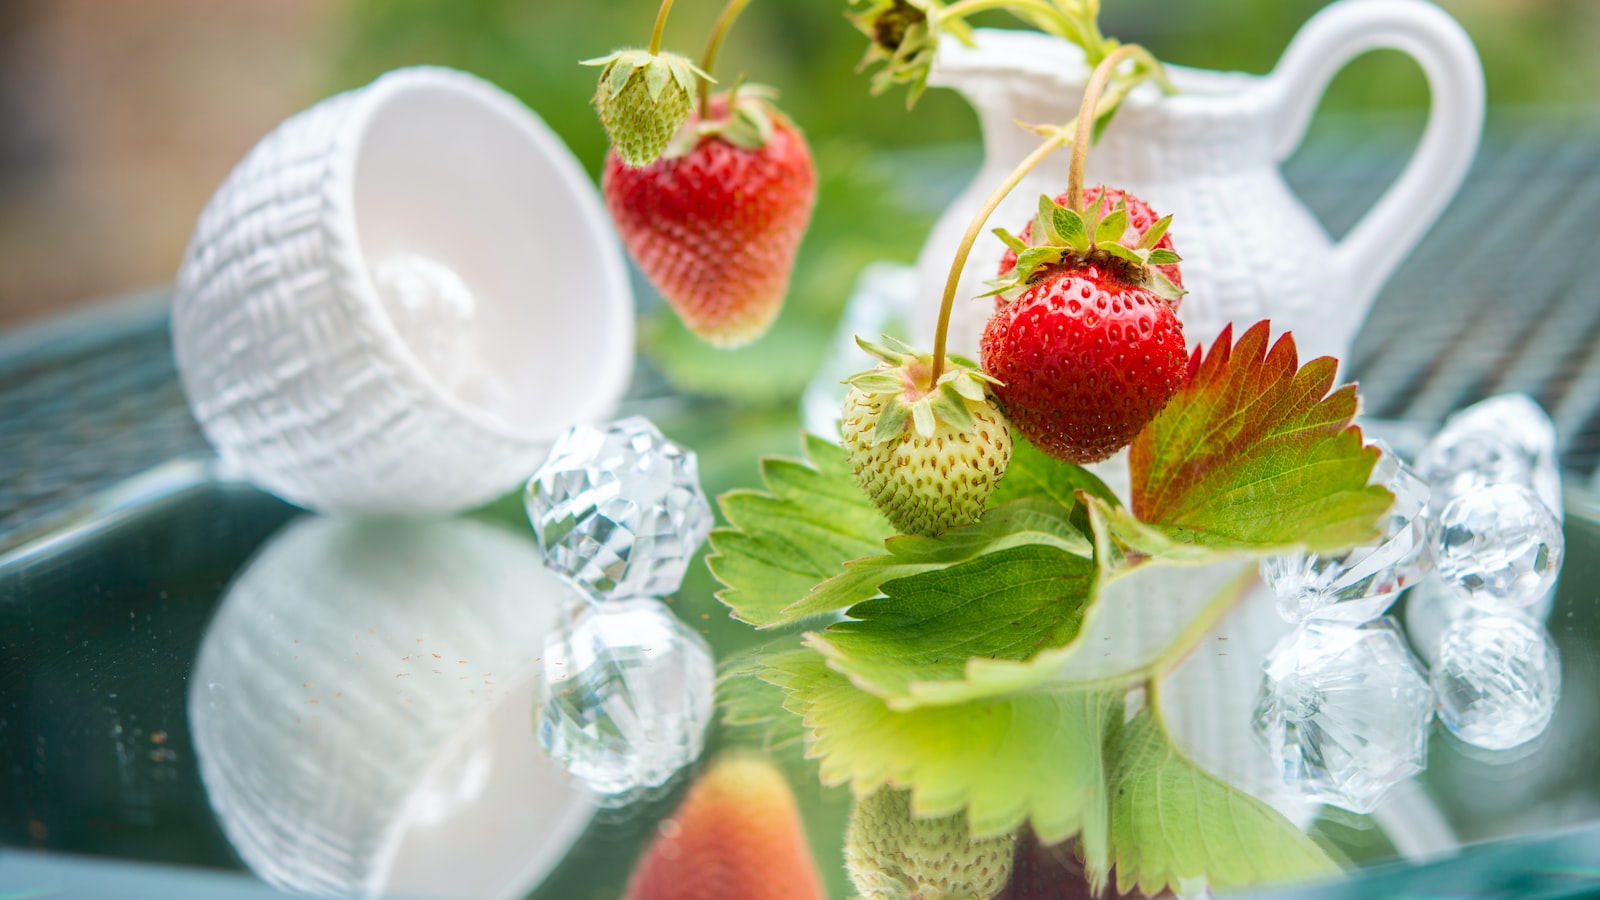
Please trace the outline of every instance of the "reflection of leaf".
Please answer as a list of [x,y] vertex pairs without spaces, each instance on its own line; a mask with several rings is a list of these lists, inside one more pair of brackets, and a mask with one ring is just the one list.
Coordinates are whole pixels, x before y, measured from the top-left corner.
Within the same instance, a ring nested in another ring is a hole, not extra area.
[[862,602],[848,609],[850,619],[808,636],[808,643],[820,649],[833,667],[847,674],[857,685],[886,698],[891,707],[903,708],[927,702],[947,703],[997,691],[1014,690],[1046,678],[1062,654],[1078,634],[1085,612],[1093,598],[1097,572],[1092,556],[1050,544],[1025,544],[989,553],[949,567],[882,583],[883,598]]
[[770,645],[743,652],[722,662],[718,667],[716,698],[723,725],[734,731],[737,737],[751,740],[771,755],[797,745],[805,737],[801,719],[784,709],[784,694],[778,686],[759,677],[764,671],[780,662],[786,656],[810,656],[809,652],[798,649],[775,651]]
[[1299,368],[1294,340],[1287,333],[1268,351],[1269,324],[1261,321],[1232,344],[1230,328],[1225,328],[1206,356],[1196,349],[1183,388],[1135,440],[1130,451],[1134,515],[1178,540],[1192,543],[1266,547],[1305,546],[1315,550],[1339,550],[1377,537],[1376,522],[1393,498],[1385,488],[1366,485],[1378,452],[1362,446],[1361,432],[1350,424],[1358,403],[1353,384],[1330,393],[1338,361],[1325,356]]
[[1154,711],[1147,707],[1115,732],[1106,749],[1110,763],[1111,841],[1119,892],[1129,892],[1135,885],[1149,897],[1169,887],[1189,895],[1202,883],[1223,890],[1275,881],[1293,880],[1336,871],[1337,867],[1322,849],[1270,807],[1201,770],[1176,747]]
[[881,552],[883,540],[894,532],[855,483],[841,447],[808,435],[804,446],[811,464],[773,457],[762,461],[762,474],[770,493],[746,490],[727,492],[719,500],[724,515],[733,527],[714,529],[709,540],[713,552],[706,560],[712,572],[725,587],[717,596],[741,620],[762,628],[784,622],[784,610],[806,596],[817,583],[838,572],[845,561]]
[[974,835],[1004,835],[1029,820],[1043,841],[1056,843],[1082,831],[1086,853],[1104,861],[1107,844],[1105,778],[1101,770],[1100,737],[1117,717],[1120,704],[1115,695],[1062,689],[1049,692],[1029,692],[897,713],[829,668],[817,654],[779,656],[763,676],[786,689],[789,709],[803,716],[811,737],[810,755],[820,759],[822,780],[829,784],[848,783],[857,796],[866,796],[885,784],[912,789],[912,810],[922,816],[950,815],[966,808]]
[[1043,842],[1051,845],[1078,834],[1090,877],[1099,886],[1115,863],[1121,890],[1136,884],[1150,896],[1168,888],[1191,891],[1205,882],[1219,888],[1313,876],[1333,870],[1333,863],[1318,847],[1275,811],[1195,767],[1172,743],[1155,710],[1147,706],[1124,724],[1122,691],[1105,685],[1065,684],[949,705],[898,711],[853,686],[816,656],[786,653],[774,658],[763,676],[786,690],[788,708],[804,717],[812,756],[819,759],[821,777],[828,784],[848,783],[858,797],[888,785],[912,790],[913,811],[926,817],[948,815],[965,808],[975,836],[1005,834],[1028,822]]

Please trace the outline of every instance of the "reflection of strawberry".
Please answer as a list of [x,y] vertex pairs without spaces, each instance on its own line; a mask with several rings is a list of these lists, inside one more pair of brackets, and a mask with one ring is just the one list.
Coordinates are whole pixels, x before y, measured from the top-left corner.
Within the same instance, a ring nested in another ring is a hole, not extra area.
[[820,876],[813,862],[793,795],[782,773],[770,762],[756,756],[731,756],[719,759],[696,782],[673,817],[664,823],[634,871],[626,896],[630,900],[818,900],[824,897]]
[[1013,840],[1010,834],[978,839],[971,836],[965,811],[937,818],[915,818],[911,811],[909,791],[884,788],[871,795],[857,799],[846,834],[845,865],[854,886],[864,900],[992,900],[1004,890],[1013,867]]
[[[1129,246],[1137,246],[1159,218],[1147,202],[1120,189],[1097,186],[1083,189],[1084,205],[1100,201],[1099,215],[1104,216],[1112,212],[1119,203],[1125,204],[1129,221],[1120,241]],[[1177,262],[1153,267],[1180,289],[1183,285],[1180,268]],[[1017,250],[1008,247],[999,265],[998,274],[1005,277],[1014,267],[1017,260]],[[1166,250],[1174,250],[1170,234],[1165,234],[1152,246]],[[1020,236],[1024,243],[1031,238],[1032,225],[1031,221],[1024,226]],[[1055,204],[1064,205],[1067,201],[1067,194],[1063,193],[1054,199]],[[1170,301],[1176,311],[1180,300],[1175,298]]]
[[613,153],[608,158],[603,178],[603,194],[632,257],[692,331],[709,342],[726,347],[740,346],[761,336],[776,318],[788,288],[796,254],[815,203],[816,177],[807,143],[791,122],[772,107],[762,91],[745,86],[731,106],[725,95],[712,99],[708,118],[693,117],[659,161],[642,168],[631,168]]
[[1000,233],[1019,257],[1013,269],[995,284],[1002,304],[987,325],[981,342],[983,370],[1001,383],[992,389],[1013,427],[1046,453],[1073,463],[1101,461],[1129,443],[1178,390],[1187,362],[1185,340],[1169,299],[1178,293],[1154,268],[1179,261],[1176,254],[1161,246],[1169,219],[1154,222],[1135,246],[1121,243],[1127,231],[1127,211],[1122,204],[1102,218],[1099,201],[1089,202],[1083,210],[1071,210],[1041,196],[1040,213],[1031,224],[1029,244]]

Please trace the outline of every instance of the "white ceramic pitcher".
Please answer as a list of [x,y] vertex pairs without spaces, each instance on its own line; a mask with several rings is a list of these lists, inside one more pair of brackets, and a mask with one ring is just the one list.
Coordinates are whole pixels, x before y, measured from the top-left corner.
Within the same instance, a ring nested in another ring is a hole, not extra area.
[[[1345,357],[1379,289],[1444,208],[1462,181],[1480,140],[1485,94],[1480,64],[1469,37],[1449,15],[1425,0],[1339,0],[1305,24],[1270,75],[1262,76],[1168,67],[1181,93],[1164,97],[1148,84],[1134,92],[1089,155],[1085,182],[1128,189],[1174,220],[1171,231],[1189,290],[1180,311],[1190,345],[1209,341],[1230,321],[1242,328],[1269,317],[1276,333],[1293,330],[1304,360],[1321,355]],[[1063,124],[1075,115],[1088,74],[1079,48],[1037,32],[979,30],[974,48],[946,41],[929,83],[956,89],[978,109],[985,146],[985,161],[975,180],[941,217],[921,252],[912,330],[919,345],[930,346],[942,290],[959,238],[985,198],[1041,139],[1016,123]],[[1284,182],[1279,166],[1295,150],[1330,79],[1349,61],[1369,50],[1398,49],[1419,61],[1431,90],[1431,107],[1421,144],[1396,182],[1343,240],[1336,243]],[[979,241],[964,271],[952,319],[951,348],[974,355],[993,300],[971,300],[993,276],[1004,246],[987,233]],[[1070,153],[1060,150],[1024,180],[990,218],[988,227],[1022,228],[1043,194],[1065,191]]]

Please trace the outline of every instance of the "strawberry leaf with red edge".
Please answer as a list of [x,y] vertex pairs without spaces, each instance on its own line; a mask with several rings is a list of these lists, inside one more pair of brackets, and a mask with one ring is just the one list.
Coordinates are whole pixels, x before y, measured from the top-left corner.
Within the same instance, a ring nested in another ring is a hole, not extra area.
[[1286,333],[1268,350],[1270,323],[1262,320],[1232,343],[1231,326],[1223,330],[1207,354],[1198,348],[1191,358],[1183,387],[1134,441],[1130,453],[1133,515],[1181,542],[1256,551],[1297,546],[1329,552],[1369,542],[1378,536],[1378,520],[1394,499],[1384,487],[1366,483],[1379,456],[1377,449],[1364,446],[1360,429],[1350,424],[1358,408],[1354,384],[1332,390],[1338,361],[1326,356],[1299,366],[1293,336]]

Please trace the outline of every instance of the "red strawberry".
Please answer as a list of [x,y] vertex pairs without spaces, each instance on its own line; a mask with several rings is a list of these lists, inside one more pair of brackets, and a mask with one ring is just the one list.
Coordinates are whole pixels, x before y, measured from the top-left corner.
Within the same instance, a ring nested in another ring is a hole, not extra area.
[[[1148,204],[1136,196],[1119,189],[1098,186],[1083,188],[1084,205],[1100,200],[1099,214],[1103,216],[1112,212],[1118,203],[1125,204],[1128,217],[1128,226],[1121,238],[1129,246],[1136,246],[1159,218]],[[1183,283],[1179,266],[1175,263],[1154,267],[1181,290]],[[1003,277],[1014,268],[1017,258],[1017,251],[1008,247],[999,265],[998,274]],[[1174,249],[1170,234],[1165,234],[1153,247],[1169,250]],[[1030,221],[1023,228],[1020,237],[1025,242],[1030,239],[1032,226]],[[1064,205],[1069,196],[1064,192],[1054,199],[1055,204]],[[1179,300],[1172,301],[1174,311],[1178,308]]]
[[1172,293],[1152,269],[1177,261],[1176,254],[1160,246],[1169,219],[1156,221],[1133,248],[1116,240],[1126,233],[1125,208],[1121,205],[1101,219],[1098,201],[1091,201],[1081,213],[1041,197],[1040,211],[1031,226],[1029,246],[1001,231],[1019,258],[1009,276],[996,283],[1003,303],[986,326],[981,345],[983,371],[1001,383],[991,389],[1015,429],[1048,454],[1076,464],[1103,460],[1128,444],[1180,387],[1187,362],[1186,343],[1168,296]]
[[745,344],[761,336],[776,318],[789,285],[795,257],[815,204],[816,176],[808,146],[794,124],[772,107],[762,91],[745,86],[731,105],[725,95],[713,98],[708,119],[693,116],[663,157],[645,168],[630,168],[613,152],[608,157],[601,187],[629,253],[693,332],[711,343],[728,348]]
[[731,756],[718,759],[695,783],[674,816],[663,825],[635,869],[626,894],[627,900],[819,900],[824,897],[820,876],[813,861],[793,795],[783,774],[763,757]]

